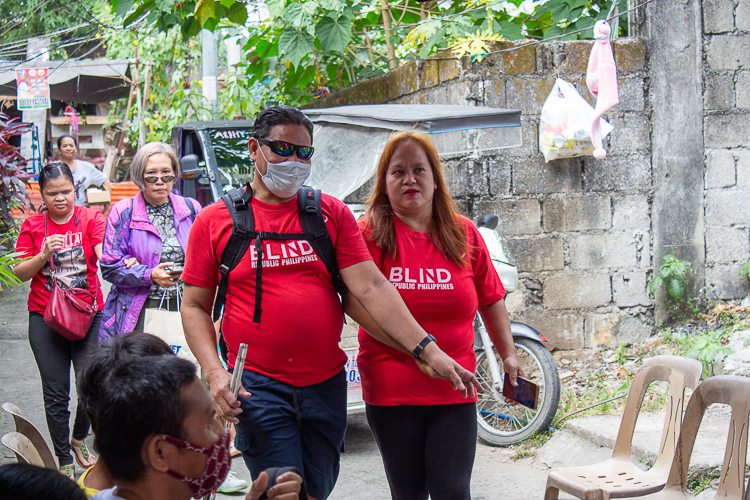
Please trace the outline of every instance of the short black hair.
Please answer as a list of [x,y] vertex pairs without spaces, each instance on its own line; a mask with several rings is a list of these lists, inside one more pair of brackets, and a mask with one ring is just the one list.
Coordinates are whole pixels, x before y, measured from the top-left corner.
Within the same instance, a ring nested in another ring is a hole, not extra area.
[[68,165],[62,162],[50,162],[41,169],[38,177],[38,181],[40,192],[43,192],[45,184],[50,180],[61,177],[66,177],[75,187],[75,183],[73,175]]
[[58,138],[57,142],[58,150],[59,148],[60,150],[63,139],[68,138],[73,139],[73,140],[77,148],[78,146],[78,140],[73,136],[69,134],[63,134]]
[[98,421],[97,412],[99,399],[104,380],[109,373],[120,363],[139,357],[149,357],[173,354],[171,349],[161,338],[139,331],[135,331],[108,339],[97,345],[87,358],[78,378],[78,393],[80,402],[84,407],[89,417],[93,430],[96,434]]
[[295,107],[287,106],[276,106],[266,109],[259,114],[254,123],[252,136],[257,139],[267,137],[274,126],[285,125],[301,125],[307,128],[312,143],[313,135],[313,127],[312,123],[304,113]]
[[86,495],[77,484],[55,470],[22,463],[13,463],[0,466],[0,500],[45,500],[49,499],[62,500],[86,500]]
[[172,355],[138,358],[120,364],[107,376],[101,389],[95,445],[111,476],[116,480],[135,482],[143,476],[145,469],[141,456],[143,444],[150,436],[164,434],[179,438],[183,438],[182,425],[189,412],[182,398],[181,389],[196,380],[196,368],[193,363]]

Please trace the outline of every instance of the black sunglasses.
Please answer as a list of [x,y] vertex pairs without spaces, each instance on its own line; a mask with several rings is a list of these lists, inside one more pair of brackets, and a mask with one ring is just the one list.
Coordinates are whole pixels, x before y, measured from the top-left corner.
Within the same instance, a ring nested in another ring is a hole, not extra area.
[[161,179],[163,183],[168,183],[174,180],[176,176],[174,175],[167,175],[163,176],[149,175],[151,176],[146,176],[142,179],[147,183],[152,184],[156,183],[159,179]]
[[313,155],[314,151],[314,147],[310,146],[301,146],[282,141],[277,141],[260,138],[255,138],[259,143],[268,146],[274,154],[284,157],[291,157],[296,150],[298,158],[305,160],[310,159]]

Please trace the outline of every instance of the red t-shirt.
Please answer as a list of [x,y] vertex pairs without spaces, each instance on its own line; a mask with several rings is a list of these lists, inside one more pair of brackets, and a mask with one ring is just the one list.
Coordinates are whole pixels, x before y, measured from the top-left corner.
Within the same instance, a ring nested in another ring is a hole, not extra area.
[[[445,257],[433,243],[428,234],[409,229],[399,218],[394,217],[397,248],[396,257],[383,255],[373,241],[365,240],[377,267],[398,290],[412,315],[424,330],[435,337],[438,346],[466,369],[474,372],[476,368],[476,357],[473,350],[474,340],[473,323],[478,307],[493,304],[504,297],[505,291],[491,261],[489,253],[479,232],[468,219],[461,217],[470,250],[470,266],[461,266]],[[454,404],[476,401],[477,397],[464,399],[459,391],[453,390],[449,381],[434,379],[420,371],[411,355],[399,351],[376,340],[360,327],[359,334],[360,351],[357,360],[362,382],[364,400],[369,404],[382,406]],[[362,219],[359,226],[364,229],[366,221]]]
[[[66,235],[66,244],[62,250],[55,251],[52,257],[58,286],[65,288],[73,287],[87,289],[96,296],[97,310],[102,310],[105,305],[97,272],[97,257],[93,247],[103,243],[106,223],[102,213],[95,209],[76,206],[74,216],[67,223],[58,225],[50,219],[48,225],[49,235],[60,234]],[[25,257],[31,258],[39,254],[44,247],[45,239],[44,214],[38,214],[26,219],[22,226],[16,245],[16,251],[23,253]],[[48,260],[31,280],[28,302],[29,311],[44,313],[52,292],[52,278]]]
[[[253,244],[229,276],[222,326],[222,332],[228,347],[229,366],[233,368],[241,341],[249,345],[245,368],[298,387],[319,383],[330,378],[343,369],[348,357],[339,347],[343,318],[341,305],[325,266],[306,241],[263,240],[262,246],[264,255],[262,274],[261,321],[253,324],[253,308],[255,304],[256,249]],[[220,202],[209,206],[198,215],[191,229],[182,279],[186,282],[203,288],[215,288],[219,282],[219,267],[222,253],[232,231],[232,221],[225,204]],[[352,214],[342,202],[324,194],[321,201],[324,219],[335,249],[340,270],[371,258]],[[278,233],[302,233],[296,198],[282,204],[267,204],[253,198],[251,202],[257,231],[274,231]]]

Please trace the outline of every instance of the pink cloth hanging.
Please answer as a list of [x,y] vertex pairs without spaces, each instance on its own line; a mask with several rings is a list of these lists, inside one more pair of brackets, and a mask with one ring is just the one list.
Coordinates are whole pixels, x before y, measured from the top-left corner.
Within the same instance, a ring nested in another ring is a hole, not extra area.
[[592,142],[595,148],[594,155],[597,159],[602,159],[606,156],[606,152],[603,148],[601,135],[600,120],[604,113],[619,102],[617,83],[616,67],[609,38],[611,29],[607,21],[601,20],[595,23],[594,30],[594,36],[596,40],[593,45],[588,64],[586,81],[588,89],[597,100],[591,131]]

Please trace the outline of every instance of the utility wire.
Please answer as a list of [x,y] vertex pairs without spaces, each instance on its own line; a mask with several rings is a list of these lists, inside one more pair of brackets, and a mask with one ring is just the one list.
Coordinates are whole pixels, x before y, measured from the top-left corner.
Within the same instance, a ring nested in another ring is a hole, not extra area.
[[[28,21],[28,15],[32,13],[32,9],[35,12],[48,3],[52,0],[44,0],[44,1],[35,6],[31,7],[24,12],[18,14],[9,20],[8,21],[9,24],[5,26],[5,28],[0,35],[1,36],[8,32],[11,29],[18,25]],[[21,15],[25,16],[23,21],[15,22]]]

